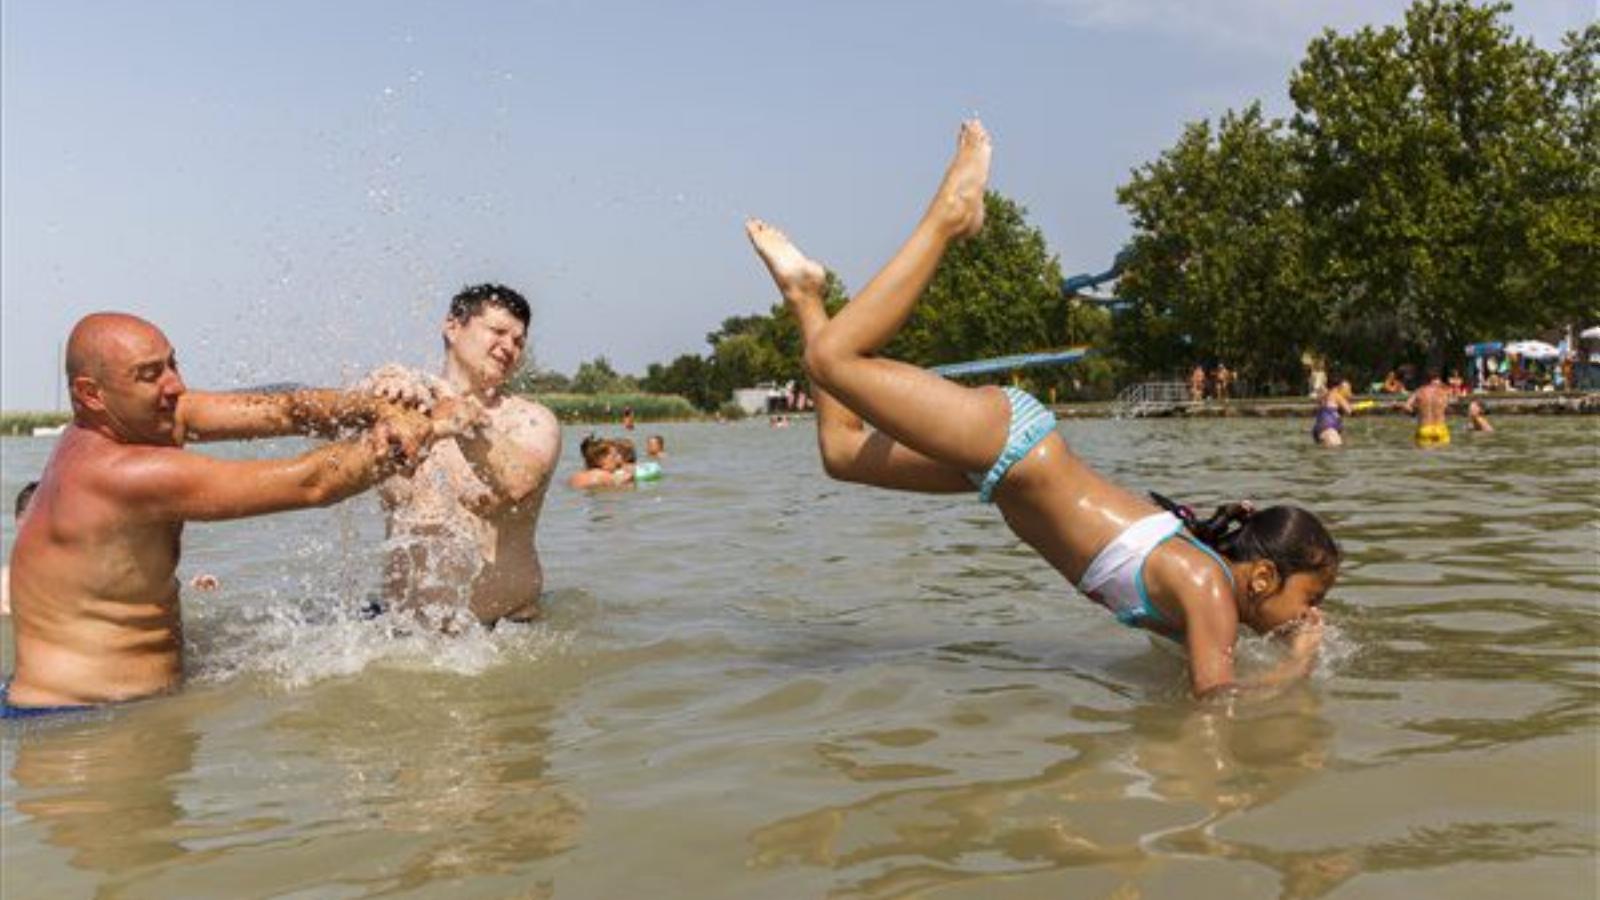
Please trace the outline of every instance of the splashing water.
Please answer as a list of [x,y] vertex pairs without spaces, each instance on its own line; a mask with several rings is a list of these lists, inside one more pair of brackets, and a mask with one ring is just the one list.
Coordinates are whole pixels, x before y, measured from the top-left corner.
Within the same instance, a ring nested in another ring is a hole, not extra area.
[[355,525],[356,515],[344,514],[330,536],[301,535],[288,553],[297,563],[272,586],[250,598],[225,597],[216,602],[191,604],[186,637],[190,679],[214,684],[259,675],[283,690],[296,690],[321,681],[358,675],[372,666],[477,675],[505,662],[525,663],[563,655],[572,643],[572,633],[541,623],[500,623],[489,629],[464,612],[471,578],[462,556],[470,552],[474,567],[479,564],[467,542],[398,536],[377,547],[378,555],[425,546],[437,564],[445,556],[450,563],[426,570],[419,585],[432,600],[420,609],[384,611],[379,592],[369,582],[375,552]]

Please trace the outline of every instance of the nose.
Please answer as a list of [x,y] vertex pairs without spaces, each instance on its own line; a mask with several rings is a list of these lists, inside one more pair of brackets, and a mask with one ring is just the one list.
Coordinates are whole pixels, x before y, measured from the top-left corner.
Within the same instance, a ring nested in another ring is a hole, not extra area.
[[173,399],[180,397],[187,391],[186,385],[181,376],[175,371],[169,370],[163,384],[163,394]]

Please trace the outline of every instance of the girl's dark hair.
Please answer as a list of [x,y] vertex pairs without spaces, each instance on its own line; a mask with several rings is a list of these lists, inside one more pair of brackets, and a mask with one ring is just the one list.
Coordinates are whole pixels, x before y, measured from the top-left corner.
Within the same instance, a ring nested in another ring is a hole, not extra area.
[[590,433],[579,444],[580,453],[587,468],[598,468],[601,460],[613,446],[611,442]]
[[1342,560],[1342,550],[1318,517],[1302,507],[1284,505],[1258,510],[1247,501],[1221,504],[1210,518],[1201,521],[1191,508],[1151,491],[1151,496],[1159,505],[1178,516],[1193,535],[1230,561],[1240,562],[1264,559],[1273,562],[1282,579],[1301,572],[1318,572],[1336,568]]

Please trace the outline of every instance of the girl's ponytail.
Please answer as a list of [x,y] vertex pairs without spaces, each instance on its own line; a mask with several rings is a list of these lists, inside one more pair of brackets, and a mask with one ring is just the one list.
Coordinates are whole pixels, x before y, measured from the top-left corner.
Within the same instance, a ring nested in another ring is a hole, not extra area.
[[1336,569],[1342,558],[1342,551],[1320,520],[1312,513],[1296,506],[1276,506],[1259,511],[1248,501],[1222,504],[1210,518],[1201,521],[1190,506],[1177,503],[1152,491],[1149,495],[1163,508],[1176,515],[1195,538],[1214,549],[1226,559],[1239,562],[1260,559],[1271,560],[1284,578],[1298,572]]
[[1178,503],[1152,490],[1150,497],[1162,507],[1177,516],[1192,535],[1203,543],[1220,551],[1233,535],[1256,514],[1256,508],[1248,501],[1239,501],[1220,505],[1208,519],[1200,520],[1191,506]]

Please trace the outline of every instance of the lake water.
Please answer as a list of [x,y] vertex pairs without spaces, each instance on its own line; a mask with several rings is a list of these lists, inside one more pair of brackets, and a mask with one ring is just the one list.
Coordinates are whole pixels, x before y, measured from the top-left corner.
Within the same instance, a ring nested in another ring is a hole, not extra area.
[[[1590,418],[1501,417],[1499,433],[1420,453],[1400,420],[1354,420],[1344,451],[1314,450],[1303,421],[1088,421],[1063,426],[1077,451],[1124,483],[1204,504],[1235,497],[1293,500],[1325,514],[1349,559],[1327,606],[1334,628],[1316,678],[1274,700],[1224,714],[1188,700],[1182,656],[1083,600],[974,499],[901,495],[830,482],[820,475],[810,424],[665,425],[668,478],[634,491],[590,496],[553,488],[539,541],[548,571],[547,622],[451,639],[398,636],[355,613],[375,586],[381,523],[369,497],[328,510],[188,528],[184,574],[215,573],[220,591],[185,594],[190,686],[178,696],[3,731],[3,891],[6,898],[344,897],[629,897],[1588,898],[1596,896],[1600,670],[1600,423]],[[1,442],[4,505],[47,458],[50,439]],[[209,452],[284,453],[298,445],[279,443]],[[583,428],[566,432],[565,477]]]

